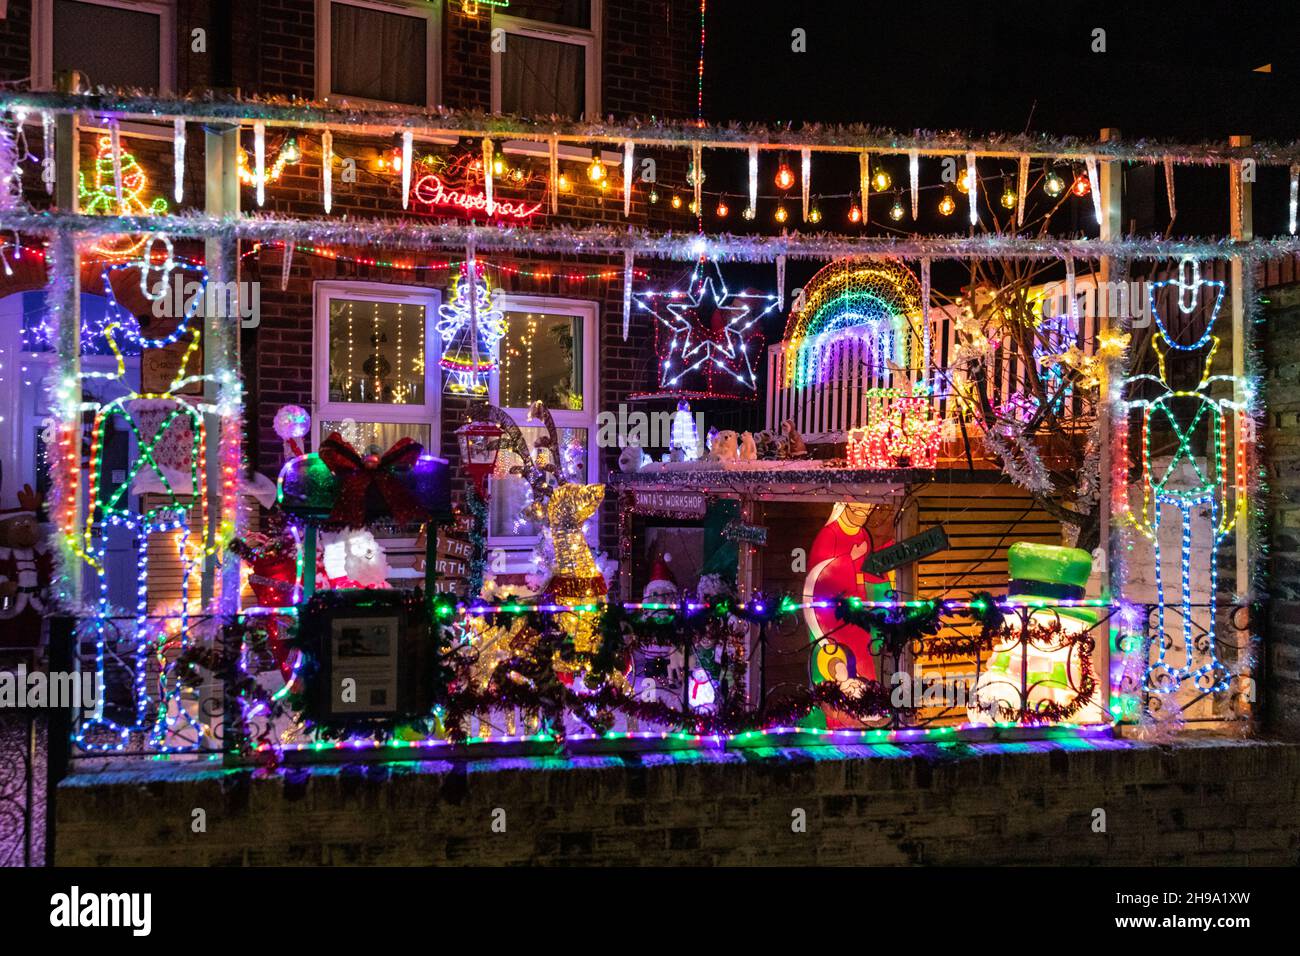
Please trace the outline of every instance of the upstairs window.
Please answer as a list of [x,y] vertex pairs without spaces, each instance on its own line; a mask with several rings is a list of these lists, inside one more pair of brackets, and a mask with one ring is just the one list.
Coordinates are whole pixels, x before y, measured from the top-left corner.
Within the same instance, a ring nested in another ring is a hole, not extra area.
[[53,88],[56,75],[74,70],[82,74],[85,86],[132,87],[151,91],[171,92],[175,67],[175,31],[174,4],[160,0],[35,0],[32,21],[33,82],[40,88]]
[[599,115],[599,42],[600,0],[527,0],[493,13],[493,28],[504,31],[494,43],[492,65],[492,103],[494,111],[526,115],[556,115],[571,119],[592,118]]
[[317,0],[317,96],[322,99],[399,104],[418,107],[432,106],[437,100],[436,11],[439,5],[426,2],[382,2],[378,0]]

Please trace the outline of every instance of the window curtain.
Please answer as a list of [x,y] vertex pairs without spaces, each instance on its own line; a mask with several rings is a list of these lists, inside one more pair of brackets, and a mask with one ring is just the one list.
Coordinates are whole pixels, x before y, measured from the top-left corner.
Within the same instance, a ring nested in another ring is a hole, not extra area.
[[585,48],[579,45],[557,42],[516,34],[509,34],[502,59],[501,102],[503,112],[527,115],[556,115],[571,119],[580,119],[584,111],[585,91]]
[[425,19],[334,2],[331,9],[331,89],[334,94],[415,105],[425,105],[427,56],[426,35],[427,23]]

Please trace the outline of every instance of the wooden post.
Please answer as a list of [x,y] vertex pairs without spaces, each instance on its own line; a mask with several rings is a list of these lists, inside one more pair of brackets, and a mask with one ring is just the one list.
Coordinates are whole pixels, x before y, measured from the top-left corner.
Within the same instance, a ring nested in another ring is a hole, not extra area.
[[[51,238],[51,255],[46,262],[52,266],[47,277],[47,310],[54,318],[55,369],[59,382],[72,382],[69,398],[79,404],[81,367],[80,262],[77,236],[61,230]],[[78,212],[79,180],[79,117],[73,113],[59,113],[55,121],[55,204],[59,210],[70,213]],[[61,425],[71,431],[77,446],[76,465],[65,468],[65,462],[56,465],[64,478],[56,490],[66,504],[66,531],[77,536],[83,532],[86,516],[80,461],[81,412],[67,409]],[[83,588],[83,568],[80,558],[61,539],[54,542],[55,551],[62,554],[64,572],[63,595],[72,605],[80,604]],[[55,535],[59,536],[57,521]]]
[[[239,126],[231,125],[205,127],[205,212],[215,216],[233,216],[239,213],[239,187],[237,162]],[[206,309],[203,332],[204,402],[214,404],[222,397],[223,385],[219,379],[239,376],[240,315],[222,315],[223,309]],[[233,518],[238,533],[239,499],[238,477],[232,491],[235,501],[229,501],[223,485],[222,460],[239,460],[240,428],[209,433],[205,462],[205,475],[210,501],[217,502],[210,513],[207,545],[215,544],[222,530],[222,517]],[[239,599],[239,559],[227,552],[219,568],[208,562],[204,562],[201,589],[204,608],[211,606],[215,598],[221,613],[236,613]],[[205,241],[205,258],[209,282],[219,291],[238,279],[238,260],[235,240],[225,237],[212,237]],[[235,302],[235,297],[217,296],[208,301]]]
[[[1253,285],[1253,276],[1246,276],[1247,265],[1239,255],[1230,258],[1231,298],[1233,401],[1242,405],[1246,400],[1246,359],[1248,354],[1250,330],[1246,320],[1247,280]],[[1243,162],[1235,161],[1230,164],[1230,236],[1235,241],[1253,240],[1252,192],[1253,176],[1247,181]],[[1250,579],[1250,525],[1248,512],[1234,498],[1233,506],[1243,509],[1235,529],[1235,590],[1244,603],[1250,604],[1254,584]],[[1243,465],[1249,472],[1254,460],[1250,415],[1238,411],[1233,417],[1234,451],[1245,450]],[[1239,135],[1230,137],[1229,142],[1232,147],[1245,147],[1251,145],[1251,136]],[[1234,481],[1240,479],[1234,463],[1233,474]]]
[[[1127,417],[1113,420],[1111,405],[1112,383],[1104,368],[1097,401],[1100,488],[1097,505],[1099,513],[1099,550],[1105,561],[1103,597],[1114,603],[1124,595],[1119,577],[1122,567],[1120,555],[1123,544],[1111,525],[1112,494],[1127,494],[1127,489],[1113,489],[1111,480],[1112,450],[1119,430],[1128,428]],[[1107,161],[1098,163],[1100,206],[1099,237],[1101,241],[1119,239],[1122,234],[1122,167],[1120,163]],[[1095,301],[1098,312],[1098,336],[1108,336],[1123,328],[1123,317],[1112,314],[1111,302],[1121,307],[1126,297],[1109,295],[1114,282],[1121,281],[1127,286],[1128,262],[1116,263],[1107,255],[1099,260]],[[1099,682],[1099,708],[1108,713],[1111,703],[1110,664],[1109,657],[1115,631],[1114,625],[1109,625],[1104,640],[1095,641],[1095,667]],[[1099,134],[1103,142],[1119,140],[1119,129],[1105,128]]]

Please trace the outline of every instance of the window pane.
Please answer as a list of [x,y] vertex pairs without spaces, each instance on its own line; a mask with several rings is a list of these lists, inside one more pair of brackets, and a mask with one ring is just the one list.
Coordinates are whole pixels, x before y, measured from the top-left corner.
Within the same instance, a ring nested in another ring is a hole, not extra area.
[[425,372],[425,306],[413,304],[337,298],[330,300],[329,329],[329,401],[364,404],[423,404]]
[[[521,477],[490,479],[489,512],[489,536],[536,536],[540,531],[538,525],[524,516],[522,512],[530,500],[529,487]],[[574,464],[582,468],[578,480],[586,480],[587,472],[585,466],[588,433],[586,428],[557,428],[558,438],[565,455],[566,464]],[[546,434],[545,428],[538,426],[519,426],[529,448],[533,447],[536,440]]]
[[539,312],[505,312],[507,330],[500,353],[499,404],[507,408],[526,409],[536,400],[542,400],[551,410],[583,410],[582,353],[582,319],[576,316],[547,314]]
[[331,93],[337,95],[416,105],[426,105],[427,35],[428,21],[421,17],[408,16],[335,2],[331,5],[330,42]]
[[55,74],[72,69],[82,72],[91,86],[130,87],[158,90],[160,74],[160,16],[151,13],[69,0],[55,0],[53,8],[53,69]]
[[501,54],[501,108],[503,112],[527,115],[556,115],[571,119],[581,119],[585,106],[585,48],[579,45],[552,41],[512,33],[508,35],[505,52]]
[[342,438],[363,454],[373,451],[380,455],[402,438],[409,437],[425,448],[429,448],[430,425],[415,423],[397,423],[361,422],[350,419],[338,420],[321,420],[321,440],[338,430]]
[[503,12],[516,17],[578,28],[591,29],[591,0],[515,0]]

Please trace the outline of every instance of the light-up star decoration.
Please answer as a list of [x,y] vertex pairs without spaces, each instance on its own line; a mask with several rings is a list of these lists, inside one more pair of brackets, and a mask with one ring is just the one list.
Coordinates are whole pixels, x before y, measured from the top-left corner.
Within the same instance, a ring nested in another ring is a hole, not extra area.
[[777,308],[777,296],[748,291],[732,293],[726,284],[715,261],[702,259],[694,267],[687,289],[644,292],[634,296],[638,309],[654,315],[659,371],[659,396],[684,398],[751,397],[758,392],[754,360],[763,345],[762,318]]

